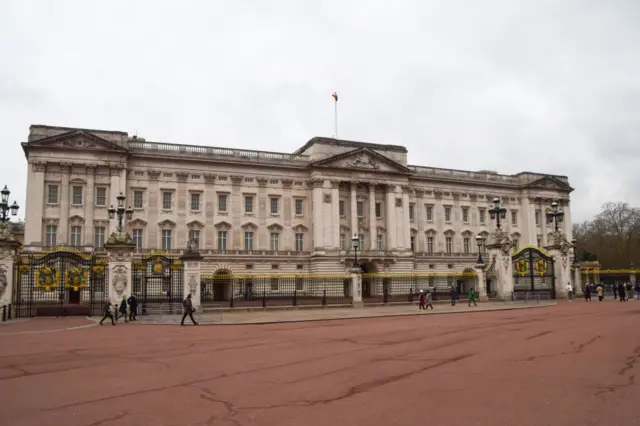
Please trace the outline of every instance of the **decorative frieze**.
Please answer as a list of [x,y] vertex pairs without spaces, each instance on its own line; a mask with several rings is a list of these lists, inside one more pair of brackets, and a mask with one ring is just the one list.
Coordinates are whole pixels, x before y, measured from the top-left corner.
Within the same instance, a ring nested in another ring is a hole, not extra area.
[[190,173],[184,172],[176,172],[176,176],[179,182],[185,182],[188,180],[189,174]]
[[159,178],[162,172],[159,170],[148,170],[147,172],[149,179],[150,180],[157,181]]

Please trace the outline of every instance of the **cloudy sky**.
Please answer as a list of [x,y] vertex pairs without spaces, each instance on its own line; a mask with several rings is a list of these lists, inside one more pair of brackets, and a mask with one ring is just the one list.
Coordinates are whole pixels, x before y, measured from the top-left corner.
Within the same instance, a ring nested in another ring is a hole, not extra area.
[[411,164],[474,170],[490,169],[505,173],[533,171],[567,175],[576,190],[572,195],[574,221],[591,218],[606,200],[625,200],[640,206],[640,1],[636,0],[393,0],[326,0],[142,1],[122,0],[105,2],[0,0],[0,137],[5,148],[0,183],[7,183],[20,204],[24,206],[27,166],[19,143],[27,138],[30,123],[121,130],[159,141],[292,152],[313,136],[333,135],[333,90],[339,93],[339,137],[407,146]]

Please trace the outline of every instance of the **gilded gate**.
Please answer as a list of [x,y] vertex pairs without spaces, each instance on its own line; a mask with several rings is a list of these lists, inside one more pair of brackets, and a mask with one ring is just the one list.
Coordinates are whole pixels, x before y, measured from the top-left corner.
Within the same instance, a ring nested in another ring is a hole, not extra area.
[[551,298],[555,299],[556,295],[555,286],[554,263],[554,257],[535,246],[527,246],[514,253],[512,257],[514,280],[514,292],[549,292]]

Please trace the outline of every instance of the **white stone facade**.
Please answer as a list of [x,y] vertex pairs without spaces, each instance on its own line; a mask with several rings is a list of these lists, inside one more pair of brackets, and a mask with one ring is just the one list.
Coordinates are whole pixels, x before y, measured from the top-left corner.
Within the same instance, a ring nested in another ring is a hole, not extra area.
[[564,232],[571,241],[570,187],[566,177],[523,172],[514,176],[407,165],[407,150],[401,146],[372,144],[316,137],[292,154],[150,142],[118,132],[33,125],[23,147],[29,163],[24,244],[27,250],[53,245],[101,247],[117,225],[115,220],[109,221],[107,207],[117,204],[116,198],[121,191],[135,211],[126,228],[141,252],[152,250],[182,251],[189,237],[199,239],[202,273],[225,271],[234,273],[347,272],[353,258],[351,235],[361,235],[363,246],[359,256],[367,266],[367,272],[432,272],[471,268],[477,258],[476,235],[487,235],[495,226],[488,213],[493,197],[500,197],[508,211],[503,227],[518,245],[545,246],[553,225],[546,223],[545,212],[552,200],[557,200],[565,211]]

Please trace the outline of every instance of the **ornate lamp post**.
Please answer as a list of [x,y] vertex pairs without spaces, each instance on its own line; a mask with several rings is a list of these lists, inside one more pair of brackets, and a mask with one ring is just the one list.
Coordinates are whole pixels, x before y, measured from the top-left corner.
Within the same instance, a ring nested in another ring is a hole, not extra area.
[[488,210],[490,215],[491,220],[496,219],[497,230],[501,228],[501,220],[506,218],[507,209],[501,205],[501,200],[497,197],[493,199],[493,208]]
[[482,252],[483,238],[479,235],[476,236],[476,241],[478,249],[478,255],[477,264],[479,264],[479,265],[484,263],[482,257]]
[[8,226],[10,221],[10,216],[16,216],[18,212],[19,207],[16,201],[11,205],[9,205],[9,200],[10,192],[6,184],[4,188],[0,193],[1,194],[0,205],[0,237],[4,239],[12,239],[12,235],[10,231]]
[[124,207],[125,196],[121,192],[117,199],[118,205],[116,209],[112,204],[108,210],[110,219],[115,219],[117,215],[118,225],[117,229],[118,233],[122,233],[124,229],[123,222],[124,217],[126,214],[127,219],[130,220],[132,219],[134,210],[130,206],[127,208]]
[[358,262],[357,253],[359,246],[359,238],[357,234],[354,234],[351,240],[352,240],[352,245],[354,249],[354,262],[353,266],[354,268],[358,268],[359,266]]
[[547,223],[554,222],[554,228],[557,233],[559,228],[559,223],[563,221],[564,217],[564,212],[559,209],[559,204],[555,200],[551,205],[551,209],[546,212],[547,218]]

